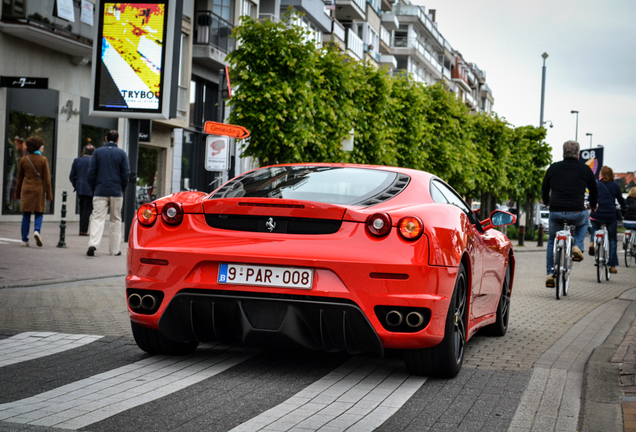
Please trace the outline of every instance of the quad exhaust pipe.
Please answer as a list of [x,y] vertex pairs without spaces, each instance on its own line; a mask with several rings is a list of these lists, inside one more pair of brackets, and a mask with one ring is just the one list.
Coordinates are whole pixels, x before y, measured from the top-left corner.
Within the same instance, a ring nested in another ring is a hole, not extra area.
[[420,313],[415,311],[409,312],[405,318],[400,311],[392,310],[387,313],[385,318],[386,324],[390,327],[399,327],[404,321],[410,328],[417,328],[423,325],[424,321],[425,321],[424,316]]
[[142,296],[136,293],[132,293],[128,298],[128,303],[129,307],[133,310],[137,310],[141,309],[145,311],[150,311],[154,310],[157,303],[156,299],[153,295],[147,294]]

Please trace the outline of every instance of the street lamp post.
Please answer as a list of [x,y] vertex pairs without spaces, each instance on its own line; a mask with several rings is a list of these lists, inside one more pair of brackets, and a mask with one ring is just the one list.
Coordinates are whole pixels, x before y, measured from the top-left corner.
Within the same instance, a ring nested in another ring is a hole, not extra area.
[[590,151],[592,148],[592,140],[593,134],[591,133],[586,133],[586,136],[590,136]]
[[548,55],[545,51],[542,55],[543,60],[542,75],[542,82],[541,97],[540,120],[540,127],[543,127],[544,106],[545,92],[545,88],[546,70],[545,61],[548,57]]
[[575,141],[579,142],[578,141],[578,118],[579,112],[576,110],[571,110],[572,115],[573,114],[576,114],[576,122],[575,137]]

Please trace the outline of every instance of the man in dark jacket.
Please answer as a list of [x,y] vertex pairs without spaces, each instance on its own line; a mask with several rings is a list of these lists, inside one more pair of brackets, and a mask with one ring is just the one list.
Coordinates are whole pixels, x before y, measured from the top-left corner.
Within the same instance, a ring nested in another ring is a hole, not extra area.
[[579,161],[579,144],[574,141],[566,141],[563,145],[563,160],[553,164],[548,168],[542,184],[542,202],[550,207],[549,220],[549,234],[547,247],[546,266],[547,274],[546,287],[551,288],[555,286],[553,270],[553,250],[556,232],[562,228],[561,220],[566,220],[575,226],[574,238],[575,244],[572,249],[573,256],[575,261],[581,261],[584,257],[582,251],[584,247],[584,240],[587,232],[588,216],[585,206],[585,190],[589,189],[589,204],[592,209],[596,209],[598,192],[596,181],[593,171],[586,165]]
[[90,218],[88,250],[86,255],[93,256],[100,243],[103,234],[105,218],[109,207],[110,211],[109,254],[117,256],[121,255],[120,247],[121,239],[121,214],[124,192],[127,185],[130,173],[130,168],[128,158],[125,152],[117,147],[119,135],[116,130],[111,130],[105,137],[106,144],[95,151],[91,159],[88,177],[88,182],[93,192],[93,210]]
[[93,194],[87,180],[91,157],[95,149],[93,145],[89,144],[85,146],[82,156],[74,159],[69,177],[74,189],[77,193],[79,202],[79,211],[80,215],[79,236],[88,236],[88,229],[90,217],[92,210],[92,202]]

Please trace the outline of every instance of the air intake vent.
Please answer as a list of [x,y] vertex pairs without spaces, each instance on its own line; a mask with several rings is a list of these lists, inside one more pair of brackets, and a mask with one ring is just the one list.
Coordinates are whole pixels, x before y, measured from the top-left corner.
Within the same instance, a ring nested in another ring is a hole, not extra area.
[[386,189],[378,194],[363,201],[356,204],[358,205],[365,206],[369,207],[383,202],[388,200],[399,194],[408,184],[410,180],[410,177],[404,174],[398,174],[395,181]]

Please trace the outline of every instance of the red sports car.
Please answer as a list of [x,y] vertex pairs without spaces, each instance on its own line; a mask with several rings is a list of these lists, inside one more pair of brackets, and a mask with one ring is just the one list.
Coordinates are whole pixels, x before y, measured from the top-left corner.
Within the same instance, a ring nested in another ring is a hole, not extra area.
[[234,178],[209,195],[201,192],[180,192],[140,207],[130,231],[126,288],[133,335],[140,349],[155,354],[183,354],[193,351],[200,342],[219,341],[226,344],[243,344],[260,347],[299,346],[311,349],[382,355],[385,349],[404,349],[406,366],[411,373],[453,378],[461,367],[466,341],[482,327],[493,335],[503,335],[507,330],[515,260],[510,240],[492,227],[514,223],[514,215],[496,210],[489,219],[480,222],[462,198],[446,183],[430,173],[402,168],[362,165],[320,163],[279,165],[256,169]]

